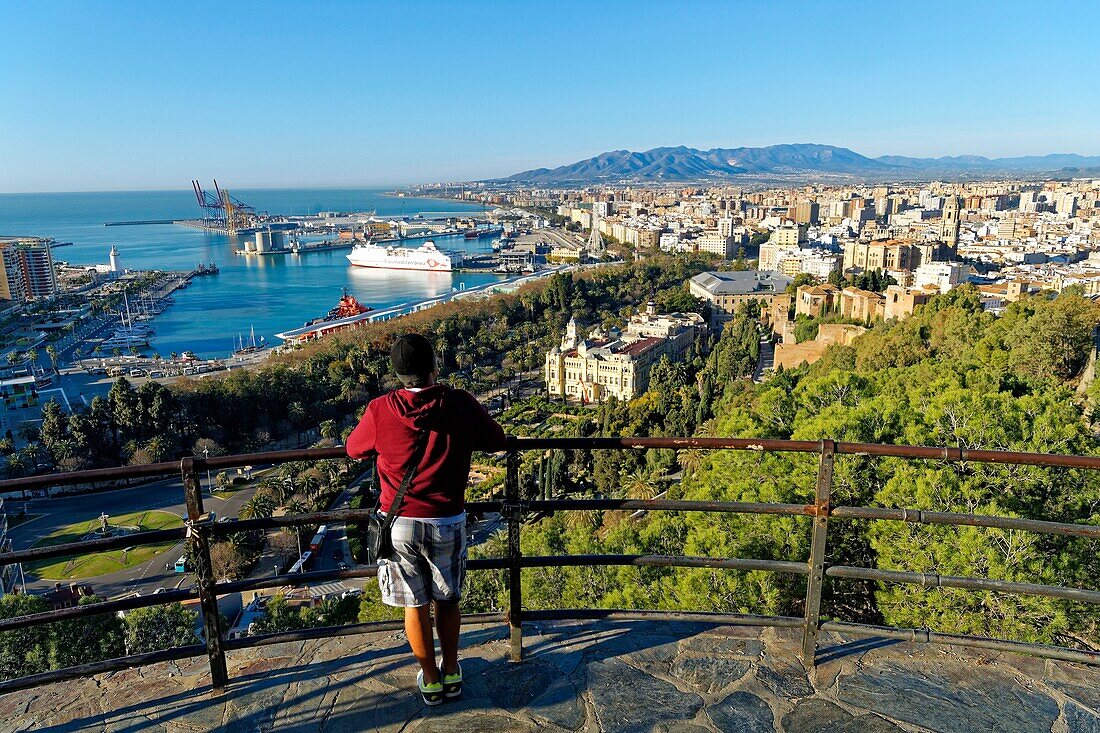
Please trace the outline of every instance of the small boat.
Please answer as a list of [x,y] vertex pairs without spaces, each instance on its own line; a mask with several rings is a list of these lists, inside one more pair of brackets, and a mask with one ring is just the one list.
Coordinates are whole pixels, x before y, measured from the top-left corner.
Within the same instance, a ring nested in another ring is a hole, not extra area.
[[254,327],[250,327],[250,342],[246,345],[241,334],[238,335],[238,348],[233,351],[233,356],[244,356],[262,351],[265,337],[261,336],[258,344],[255,336]]

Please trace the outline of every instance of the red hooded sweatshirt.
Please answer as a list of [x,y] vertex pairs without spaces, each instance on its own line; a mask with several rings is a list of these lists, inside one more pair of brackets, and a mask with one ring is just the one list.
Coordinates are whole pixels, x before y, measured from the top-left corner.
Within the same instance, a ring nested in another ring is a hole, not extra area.
[[463,513],[472,450],[499,451],[505,448],[505,433],[469,392],[437,384],[417,392],[399,389],[372,400],[358,425],[349,436],[346,447],[347,453],[352,459],[362,459],[376,453],[382,492],[381,509],[387,511],[403,478],[414,449],[419,430],[429,430],[426,450],[413,481],[405,496],[399,515],[406,517],[437,518],[454,516]]

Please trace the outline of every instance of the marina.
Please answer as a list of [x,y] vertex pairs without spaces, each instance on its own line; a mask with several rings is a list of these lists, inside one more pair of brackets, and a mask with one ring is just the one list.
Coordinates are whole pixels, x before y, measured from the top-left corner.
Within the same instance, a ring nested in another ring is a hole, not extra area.
[[[237,335],[254,331],[271,343],[275,336],[327,312],[345,290],[367,306],[380,310],[498,281],[502,278],[487,269],[457,272],[389,271],[352,267],[345,256],[346,248],[310,252],[309,256],[239,257],[232,253],[240,247],[244,235],[233,237],[196,228],[166,224],[105,227],[103,222],[181,220],[195,217],[195,201],[191,191],[167,191],[0,195],[0,231],[34,232],[73,244],[59,251],[56,259],[87,266],[106,262],[109,249],[117,247],[123,268],[190,274],[199,262],[218,262],[219,273],[190,278],[186,286],[173,291],[171,305],[155,316],[149,350],[162,355],[191,351],[201,358],[228,358],[237,348]],[[391,197],[386,189],[271,189],[239,192],[241,197],[260,208],[296,216],[314,216],[323,211],[376,211],[380,217],[450,216],[475,216],[483,207],[460,202]],[[462,235],[435,236],[439,248],[460,250],[472,257],[492,255],[495,237],[465,240]],[[310,244],[333,238],[322,234],[301,238]]]

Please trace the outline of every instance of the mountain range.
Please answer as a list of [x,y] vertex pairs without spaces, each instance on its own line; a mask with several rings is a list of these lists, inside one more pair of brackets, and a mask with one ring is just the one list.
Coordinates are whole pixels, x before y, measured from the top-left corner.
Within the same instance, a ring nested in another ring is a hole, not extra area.
[[761,147],[718,148],[703,150],[683,146],[655,148],[644,152],[621,150],[606,152],[591,158],[555,168],[539,168],[518,173],[503,180],[508,182],[537,184],[602,182],[632,180],[682,182],[753,176],[796,176],[800,174],[825,174],[858,178],[897,179],[936,175],[947,176],[987,176],[1000,173],[1034,174],[1063,172],[1068,173],[1100,168],[1100,156],[1083,156],[1075,154],[1058,154],[1001,158],[966,156],[923,158],[889,155],[871,158],[842,147],[806,143],[773,145]]

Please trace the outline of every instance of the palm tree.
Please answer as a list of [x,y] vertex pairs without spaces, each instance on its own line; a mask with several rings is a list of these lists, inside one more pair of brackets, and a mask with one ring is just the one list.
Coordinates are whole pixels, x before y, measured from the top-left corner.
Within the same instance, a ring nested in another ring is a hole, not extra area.
[[320,496],[322,492],[323,486],[319,478],[315,475],[311,473],[303,476],[302,483],[302,487],[311,502],[315,502]]
[[7,467],[7,474],[9,478],[16,478],[26,474],[28,467],[28,463],[25,454],[21,451],[17,451],[8,456]]
[[645,500],[652,499],[659,491],[654,473],[643,469],[638,469],[630,474],[622,476],[619,491],[624,498],[635,500]]
[[37,427],[29,423],[25,422],[17,429],[17,433],[20,438],[27,442],[32,442],[38,439],[39,431]]
[[56,374],[59,374],[58,366],[59,362],[59,353],[54,345],[51,344],[46,346],[46,351],[53,369]]
[[320,434],[322,438],[329,439],[335,439],[339,437],[339,429],[335,420],[325,420],[320,423]]
[[677,452],[677,461],[684,473],[685,477],[694,475],[702,466],[705,457],[703,451],[697,448],[690,448],[688,449],[682,449]]
[[567,512],[565,519],[566,523],[571,529],[578,530],[587,529],[596,530],[602,525],[603,519],[603,512],[598,510],[574,510]]
[[240,519],[270,518],[273,515],[275,507],[274,501],[266,495],[257,493],[244,503],[240,510],[238,515]]

